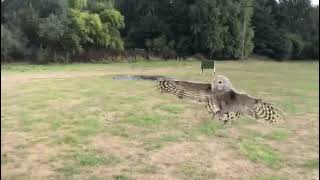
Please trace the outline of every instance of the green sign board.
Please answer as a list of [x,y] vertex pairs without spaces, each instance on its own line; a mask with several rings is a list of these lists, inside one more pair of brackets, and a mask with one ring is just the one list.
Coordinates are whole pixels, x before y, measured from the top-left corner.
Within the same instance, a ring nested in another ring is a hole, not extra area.
[[215,68],[215,64],[213,60],[205,60],[201,62],[201,67],[202,73],[203,75],[203,69],[214,69]]

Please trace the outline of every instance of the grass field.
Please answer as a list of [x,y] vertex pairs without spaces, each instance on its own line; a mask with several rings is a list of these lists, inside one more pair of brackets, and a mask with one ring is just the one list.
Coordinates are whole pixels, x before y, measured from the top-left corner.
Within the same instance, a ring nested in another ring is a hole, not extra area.
[[319,155],[319,62],[278,63],[252,60],[243,62],[225,61],[217,61],[217,74],[223,74],[229,77],[236,88],[241,89],[255,96],[261,97],[282,107],[287,114],[285,122],[275,127],[270,127],[248,119],[243,118],[229,125],[223,126],[218,122],[212,120],[204,107],[167,95],[161,95],[156,91],[152,82],[144,81],[118,81],[111,79],[116,74],[164,75],[179,78],[205,82],[210,80],[211,71],[206,71],[204,75],[200,75],[200,63],[195,61],[180,62],[176,61],[144,62],[125,64],[91,64],[45,65],[1,64],[1,179],[114,179],[118,180],[141,179],[169,179],[216,179],[223,180],[236,179],[251,180],[319,179]]

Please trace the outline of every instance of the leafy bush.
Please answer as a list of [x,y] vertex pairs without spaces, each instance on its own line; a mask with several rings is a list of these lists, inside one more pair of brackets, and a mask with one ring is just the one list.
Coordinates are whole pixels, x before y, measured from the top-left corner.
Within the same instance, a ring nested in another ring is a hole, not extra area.
[[62,45],[58,42],[62,42],[64,40],[62,40],[64,35],[67,30],[67,22],[66,17],[55,15],[54,16],[53,14],[48,17],[41,20],[39,26],[39,33],[38,31],[39,37],[40,37],[42,42],[48,46],[54,49],[55,48],[63,48],[61,47]]
[[13,57],[20,57],[23,55],[25,48],[25,43],[22,38],[20,33],[18,32],[13,32],[3,25],[1,25],[1,58],[4,62],[5,61]]
[[34,53],[35,53],[34,56],[32,63],[39,64],[47,64],[53,61],[52,57],[48,49],[47,49],[39,48],[41,49],[37,49]]
[[64,55],[57,54],[55,53],[53,58],[53,62],[55,63],[59,63],[64,64],[70,63],[71,60],[69,56],[69,53],[67,53]]
[[292,45],[291,56],[290,58],[296,58],[294,59],[301,57],[301,55],[305,47],[305,44],[301,37],[302,36],[300,36],[296,34],[290,34],[289,33],[288,38],[291,42]]
[[272,57],[280,60],[285,59],[287,59],[291,57],[292,51],[292,43],[290,39],[286,35],[282,34],[278,34],[278,38],[277,36],[278,41],[274,42],[273,45],[274,52],[272,56]]
[[175,58],[177,55],[175,50],[174,49],[175,42],[173,41],[167,41],[167,38],[163,35],[153,39],[148,39],[145,41],[145,45],[150,53],[153,52],[154,55],[165,59]]

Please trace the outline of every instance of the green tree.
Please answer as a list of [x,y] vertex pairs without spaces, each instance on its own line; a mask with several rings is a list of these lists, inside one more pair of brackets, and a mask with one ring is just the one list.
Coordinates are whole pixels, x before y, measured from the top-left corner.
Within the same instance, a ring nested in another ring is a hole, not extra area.
[[[254,13],[252,18],[252,22],[254,27],[255,34],[254,41],[254,53],[269,56],[274,58],[278,55],[276,55],[276,50],[279,46],[280,45],[276,43],[279,41],[280,31],[277,31],[277,23],[275,18],[274,5],[278,3],[274,0],[256,0],[254,4]],[[280,39],[282,39],[281,36]]]
[[[121,33],[126,39],[128,47],[150,48],[150,42],[155,40],[160,37],[166,37],[167,42],[166,46],[177,51],[181,55],[188,55],[196,53],[203,53],[207,55],[212,55],[216,58],[220,57],[225,58],[233,58],[238,59],[241,55],[241,48],[242,44],[244,12],[246,12],[248,17],[245,23],[246,30],[245,39],[245,46],[244,50],[246,56],[251,53],[253,46],[252,38],[253,32],[250,22],[251,14],[251,8],[240,8],[244,2],[240,0],[235,1],[229,0],[163,0],[143,0],[139,1],[129,0],[118,0],[117,6],[125,17],[126,28]],[[249,5],[252,1],[247,1]]]
[[[319,56],[318,50],[319,28],[319,12],[316,7],[312,7],[309,0],[281,0],[278,2],[274,0],[256,0],[254,4],[254,14],[252,19],[253,25],[255,28],[255,46],[254,51],[255,53],[264,55],[279,59],[290,59],[313,58],[318,58]],[[316,46],[316,50],[312,48]]]
[[[191,27],[193,33],[195,37],[195,46],[198,50],[198,51],[213,55],[214,57],[223,58],[240,58],[241,54],[242,39],[244,35],[244,55],[247,56],[250,54],[253,48],[253,44],[252,40],[253,36],[253,32],[252,28],[250,24],[250,19],[252,14],[250,8],[243,8],[244,5],[242,1],[220,0],[213,1],[207,0],[198,0],[191,9],[192,14],[194,18],[193,21],[194,23]],[[251,1],[247,1],[246,5],[250,5]],[[247,34],[243,34],[243,29],[246,29],[246,33]],[[246,19],[245,21],[244,14],[246,12]]]
[[[66,33],[66,39],[71,41],[71,43],[68,43],[73,53],[79,53],[83,49],[88,49],[93,47],[100,48],[123,49],[123,42],[120,35],[119,29],[124,28],[124,19],[122,15],[116,10],[111,5],[110,1],[90,1],[84,6],[83,3],[77,3],[73,0],[73,4],[82,4],[82,6],[79,5],[73,6],[77,8],[71,9],[69,15],[71,23],[70,22],[69,27],[70,31]],[[87,9],[83,7],[89,7]]]
[[13,32],[9,30],[6,26],[2,25],[1,26],[1,60],[4,61],[8,61],[12,56],[18,58],[22,56],[24,52],[25,48],[25,41],[21,35],[21,33],[19,32]]
[[[10,47],[17,43],[20,36],[26,41],[27,54],[37,57],[50,57],[50,54],[54,54],[58,53],[74,55],[90,48],[123,49],[123,42],[120,35],[119,29],[124,28],[124,18],[113,6],[113,1],[105,0],[67,0],[27,0],[23,1],[17,0],[1,1],[1,8],[7,10],[1,14],[3,28],[10,38],[3,37],[2,42],[11,41]],[[10,52],[18,48],[9,48],[9,45],[3,52]],[[5,53],[6,56],[14,53]],[[19,35],[15,32],[21,32]]]

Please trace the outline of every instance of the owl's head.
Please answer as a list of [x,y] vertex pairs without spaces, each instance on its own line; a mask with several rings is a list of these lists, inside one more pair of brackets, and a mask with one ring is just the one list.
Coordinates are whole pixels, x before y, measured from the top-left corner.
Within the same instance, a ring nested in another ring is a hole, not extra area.
[[228,92],[232,90],[232,85],[230,81],[227,77],[220,75],[216,75],[212,83],[213,90],[216,91],[224,92]]

